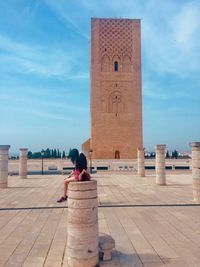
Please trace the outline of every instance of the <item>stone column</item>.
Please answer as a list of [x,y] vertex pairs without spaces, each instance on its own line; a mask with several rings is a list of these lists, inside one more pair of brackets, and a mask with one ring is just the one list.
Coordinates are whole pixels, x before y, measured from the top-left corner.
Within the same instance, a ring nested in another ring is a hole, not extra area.
[[190,144],[192,151],[192,168],[193,186],[193,197],[195,202],[200,203],[200,142],[192,142]]
[[161,185],[166,185],[165,167],[165,151],[166,145],[162,144],[158,144],[160,145],[156,145],[155,149],[156,151],[156,184]]
[[141,177],[145,177],[145,161],[144,156],[145,148],[139,147],[138,146],[137,153],[137,159],[138,171],[138,175]]
[[27,155],[28,149],[26,148],[20,148],[20,154],[19,169],[19,176],[22,178],[27,178]]
[[8,180],[8,151],[10,147],[9,145],[0,145],[0,188],[7,188]]
[[98,263],[99,259],[98,252],[98,212],[97,189],[97,183],[94,179],[90,181],[82,182],[73,182],[69,183],[68,192],[68,220],[67,253],[68,265],[71,267],[95,267]]

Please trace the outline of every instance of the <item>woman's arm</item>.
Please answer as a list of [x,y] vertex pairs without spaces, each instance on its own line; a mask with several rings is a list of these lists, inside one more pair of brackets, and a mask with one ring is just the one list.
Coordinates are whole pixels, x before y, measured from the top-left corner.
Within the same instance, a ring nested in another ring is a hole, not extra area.
[[69,175],[68,177],[64,178],[64,180],[68,179],[69,178],[73,175],[73,170]]
[[81,180],[82,176],[86,171],[87,170],[83,169],[79,176],[79,180]]

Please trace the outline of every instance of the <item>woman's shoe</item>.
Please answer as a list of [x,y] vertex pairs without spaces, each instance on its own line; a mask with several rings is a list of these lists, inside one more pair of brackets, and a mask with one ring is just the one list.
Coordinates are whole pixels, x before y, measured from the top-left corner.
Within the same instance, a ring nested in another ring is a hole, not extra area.
[[56,201],[59,203],[63,202],[67,200],[67,196],[65,197],[62,196],[61,198]]

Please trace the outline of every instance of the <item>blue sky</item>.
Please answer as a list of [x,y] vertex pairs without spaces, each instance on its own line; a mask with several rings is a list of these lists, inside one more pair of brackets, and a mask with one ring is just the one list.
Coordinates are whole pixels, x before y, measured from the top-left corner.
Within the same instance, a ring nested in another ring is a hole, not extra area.
[[90,17],[137,18],[142,19],[142,60],[143,104],[143,124],[144,146],[148,149],[152,149],[156,143],[165,143],[169,149],[188,149],[189,141],[200,141],[200,18],[200,4],[199,0],[93,0],[9,0],[0,2],[0,144],[11,144],[11,152],[17,152],[19,147],[27,147],[34,151],[49,147],[56,147],[67,150],[71,147],[79,147],[89,136],[89,71]]

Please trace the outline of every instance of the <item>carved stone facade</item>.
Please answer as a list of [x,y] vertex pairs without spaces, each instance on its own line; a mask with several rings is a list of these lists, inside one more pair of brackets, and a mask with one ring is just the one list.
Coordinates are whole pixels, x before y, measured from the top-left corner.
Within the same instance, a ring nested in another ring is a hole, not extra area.
[[[103,159],[123,158],[131,159],[137,157],[137,147],[142,147],[142,114],[141,91],[141,53],[140,30],[140,20],[128,19],[103,19],[93,18],[91,25],[91,63],[90,67],[91,83],[91,126],[90,149],[93,149],[92,157],[96,159]],[[82,150],[86,150],[84,145]]]

